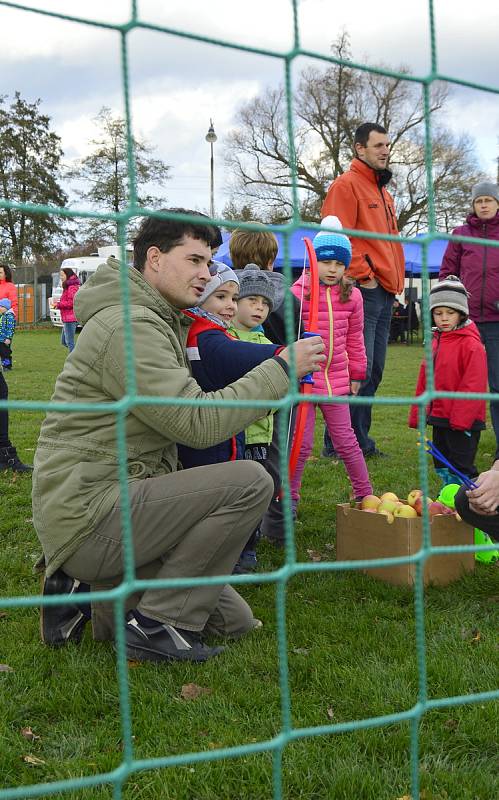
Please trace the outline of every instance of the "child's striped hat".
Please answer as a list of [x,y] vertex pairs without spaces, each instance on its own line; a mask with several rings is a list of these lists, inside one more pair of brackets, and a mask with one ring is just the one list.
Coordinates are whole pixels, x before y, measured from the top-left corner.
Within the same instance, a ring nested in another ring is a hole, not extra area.
[[437,307],[444,307],[453,309],[468,317],[469,313],[468,298],[468,293],[465,287],[457,277],[453,275],[449,276],[436,284],[430,291],[429,299],[430,311],[432,311]]
[[[341,262],[348,268],[352,257],[352,250],[350,241],[346,235],[329,231],[320,232],[314,237],[313,244],[318,261],[323,261],[336,260]],[[342,226],[340,220],[334,216],[326,216],[320,224],[326,227],[342,230]]]

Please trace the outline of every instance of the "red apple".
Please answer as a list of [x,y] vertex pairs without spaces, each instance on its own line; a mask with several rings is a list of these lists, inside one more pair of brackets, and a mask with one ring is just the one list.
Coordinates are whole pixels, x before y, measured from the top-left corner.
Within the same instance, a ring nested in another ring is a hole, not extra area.
[[428,505],[428,511],[431,517],[441,514],[447,514],[447,507],[438,501],[434,501]]
[[[422,516],[423,511],[424,495],[419,496],[414,503],[414,507],[418,515],[418,516]],[[434,502],[432,499],[427,497],[426,499],[426,503],[429,508],[430,504]]]

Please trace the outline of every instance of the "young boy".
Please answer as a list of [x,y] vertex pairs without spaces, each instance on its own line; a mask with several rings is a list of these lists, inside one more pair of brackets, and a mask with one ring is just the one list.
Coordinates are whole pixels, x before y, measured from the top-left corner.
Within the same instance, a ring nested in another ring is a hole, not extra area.
[[[249,264],[239,275],[239,297],[236,313],[229,332],[243,342],[251,342],[263,347],[272,344],[262,331],[265,322],[272,310],[275,296],[273,283],[269,278],[269,273],[260,270],[257,265]],[[260,462],[274,480],[275,497],[280,489],[280,476],[278,463],[268,459],[273,437],[274,428],[273,411],[258,420],[245,430],[245,448],[244,455],[246,459]],[[257,530],[250,540],[243,554],[242,566],[248,569],[255,569],[257,564],[256,553]]]
[[15,316],[11,309],[11,302],[8,298],[0,299],[0,359],[4,369],[12,369],[12,353],[11,346],[16,324]]
[[[270,341],[284,346],[287,342],[285,327],[285,302],[286,286],[284,274],[273,271],[274,264],[278,251],[278,243],[274,234],[270,231],[249,231],[237,229],[232,233],[229,243],[229,252],[232,264],[234,270],[243,270],[247,265],[252,264],[265,272],[274,289],[274,301],[273,308],[263,326],[264,332]],[[298,337],[300,310],[299,301],[291,294],[293,314],[293,326],[294,338]]]
[[[213,261],[210,270],[213,274],[211,281],[207,284],[198,306],[185,312],[193,321],[187,339],[187,352],[193,376],[204,391],[216,391],[237,380],[265,360],[276,356],[283,348],[270,343],[264,347],[257,347],[252,343],[238,341],[228,330],[236,312],[239,293],[239,279],[231,268],[222,263]],[[244,457],[244,437],[243,434],[202,451],[181,445],[178,446],[179,458],[184,468],[228,461]]]
[[[286,344],[285,309],[285,294],[290,295],[293,313],[293,328],[294,338],[298,338],[300,327],[300,302],[286,286],[284,274],[272,271],[278,251],[278,242],[272,231],[251,231],[235,229],[229,241],[229,252],[234,270],[240,270],[251,264],[258,266],[272,283],[274,288],[274,301],[272,309],[263,325],[263,331],[270,341],[282,345]],[[261,524],[261,534],[277,547],[284,547],[284,517],[279,488]],[[269,449],[266,463],[277,475],[279,472],[280,451],[278,414],[273,419],[273,440]]]
[[[245,374],[268,358],[276,357],[283,348],[272,344],[261,334],[249,338],[239,337],[235,338],[229,328],[236,314],[240,289],[238,277],[227,265],[214,261],[210,270],[214,275],[199,300],[199,306],[188,310],[186,314],[194,320],[189,332],[187,342],[187,352],[193,376],[204,391],[214,391],[225,387]],[[212,447],[200,450],[178,445],[179,460],[184,468],[188,468],[239,459],[246,457],[244,431],[232,438]],[[255,539],[254,533],[243,551],[234,571],[238,573],[255,570],[256,566]],[[256,268],[258,275],[264,275]]]
[[[487,392],[487,369],[486,354],[477,327],[468,317],[468,295],[464,286],[454,275],[434,285],[430,293],[429,302],[433,320],[435,325],[432,344],[435,389],[440,391],[465,392]],[[482,400],[451,398],[434,398],[426,409],[427,423],[433,427],[433,442],[443,455],[463,473],[472,479],[478,475],[474,461],[480,437],[480,431],[485,428],[486,403]],[[445,485],[449,483],[461,483],[458,477],[434,459],[435,469]],[[426,391],[426,366],[424,361],[421,366],[416,389],[416,396]],[[409,426],[414,428],[418,427],[418,406],[412,406],[410,411]]]

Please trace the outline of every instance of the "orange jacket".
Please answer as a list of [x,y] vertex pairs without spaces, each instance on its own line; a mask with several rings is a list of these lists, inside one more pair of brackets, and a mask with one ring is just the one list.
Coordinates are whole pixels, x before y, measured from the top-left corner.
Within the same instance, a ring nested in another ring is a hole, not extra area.
[[[390,234],[398,234],[393,198],[384,187],[379,187],[375,170],[356,157],[350,165],[350,170],[339,176],[331,185],[321,210],[321,216],[336,215],[345,228]],[[374,277],[386,291],[394,294],[400,294],[404,288],[405,263],[402,245],[398,242],[352,237],[352,260],[347,273],[361,283]]]

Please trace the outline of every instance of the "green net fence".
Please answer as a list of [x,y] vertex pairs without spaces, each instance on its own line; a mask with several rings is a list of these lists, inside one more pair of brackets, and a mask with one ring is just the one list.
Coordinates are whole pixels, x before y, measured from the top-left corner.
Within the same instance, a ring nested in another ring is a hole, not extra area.
[[[480,704],[499,698],[499,691],[492,690],[432,699],[428,696],[427,660],[425,651],[424,566],[437,549],[432,546],[428,514],[423,518],[423,545],[417,553],[397,558],[343,562],[324,560],[319,563],[304,563],[297,560],[287,472],[286,453],[281,452],[287,534],[284,565],[277,570],[257,575],[231,576],[225,580],[235,586],[249,584],[274,584],[277,627],[277,649],[280,695],[280,729],[272,736],[231,747],[216,746],[194,752],[181,752],[182,741],[172,754],[137,759],[133,730],[129,677],[122,624],[116,624],[116,645],[122,739],[122,756],[120,764],[108,772],[83,774],[66,779],[21,786],[4,785],[0,790],[0,800],[78,793],[89,797],[95,787],[110,786],[114,799],[124,796],[126,785],[137,773],[205,763],[269,753],[272,759],[272,798],[284,798],[283,754],[288,745],[315,737],[330,737],[333,747],[336,735],[405,723],[410,727],[410,789],[412,800],[424,796],[420,791],[420,736],[422,719],[431,711],[468,704]],[[418,685],[416,703],[391,714],[305,727],[293,726],[288,663],[288,645],[286,619],[287,590],[292,579],[301,576],[409,563],[415,565],[414,604]],[[122,583],[112,591],[92,593],[92,601],[113,601],[117,622],[123,619],[126,600],[132,593],[146,589],[221,583],[219,578],[160,580],[147,581],[136,578],[131,542],[133,534],[130,519],[127,485],[128,476],[125,437],[125,421],[128,414],[139,405],[154,404],[196,405],[196,401],[184,399],[162,399],[137,395],[132,329],[130,324],[129,297],[125,251],[127,225],[132,219],[154,213],[138,206],[136,189],[129,88],[128,36],[134,29],[150,30],[224,48],[229,48],[282,60],[284,69],[287,106],[288,145],[293,153],[292,67],[294,59],[303,56],[331,63],[348,63],[303,49],[300,44],[298,0],[290,0],[294,23],[294,45],[289,51],[281,52],[263,48],[243,46],[233,42],[151,24],[141,20],[137,3],[131,1],[130,18],[125,24],[109,24],[82,17],[43,11],[16,3],[0,2],[0,6],[24,11],[32,25],[38,13],[66,21],[68,25],[95,26],[115,31],[121,41],[121,68],[124,103],[127,123],[130,203],[123,213],[113,215],[87,211],[0,202],[2,208],[17,207],[35,214],[55,214],[80,218],[102,218],[114,220],[118,226],[123,265],[121,286],[126,335],[127,392],[125,396],[107,405],[107,410],[115,414],[117,435],[125,552],[125,569]],[[429,233],[418,240],[423,248],[423,310],[425,351],[428,367],[428,391],[418,398],[406,396],[372,398],[374,406],[403,406],[416,401],[422,410],[435,395],[432,369],[428,290],[427,250],[432,240],[451,238],[436,231],[432,182],[432,136],[429,95],[434,81],[443,80],[496,93],[497,89],[439,74],[434,19],[434,3],[429,1],[429,34],[431,45],[431,71],[426,75],[412,76],[348,61],[352,68],[415,81],[421,85],[425,104],[426,167],[429,210]],[[17,596],[0,598],[0,609],[25,609],[64,602],[64,597]],[[287,438],[286,415],[299,399],[295,370],[292,364],[292,387],[286,397],[276,405],[287,413],[280,415],[281,439]],[[304,224],[299,215],[297,174],[293,169],[293,196],[295,212],[291,223],[278,228],[285,236],[286,248],[290,234]],[[23,412],[43,411],[50,407],[47,402],[10,400],[4,407]],[[75,411],[92,413],[95,409],[93,403],[52,404],[52,408],[68,413]],[[420,487],[428,494],[427,457],[422,447],[419,452]],[[437,548],[440,555],[478,549],[471,546]],[[292,332],[292,311],[290,302],[286,310],[288,333]],[[364,237],[390,240],[395,237],[362,233]],[[424,415],[420,414],[420,435],[425,435]],[[246,796],[265,796],[257,788]],[[238,227],[258,229],[255,225],[241,223]],[[289,281],[292,272],[288,264],[285,270]],[[202,796],[217,797],[217,790]],[[362,402],[357,398],[349,398],[350,403]],[[359,231],[346,231],[354,238]],[[318,226],[310,225],[311,235]],[[325,788],[322,797],[331,796]],[[491,395],[472,395],[489,399]],[[146,796],[137,791],[134,797]]]

